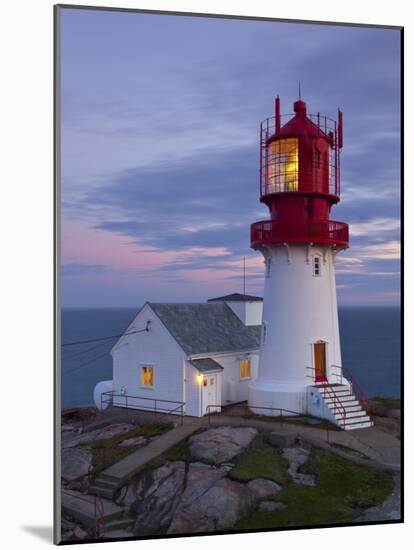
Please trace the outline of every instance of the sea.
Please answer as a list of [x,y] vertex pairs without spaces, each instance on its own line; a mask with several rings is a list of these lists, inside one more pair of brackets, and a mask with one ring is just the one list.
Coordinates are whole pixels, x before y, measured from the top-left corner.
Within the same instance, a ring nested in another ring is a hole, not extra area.
[[[342,364],[351,372],[353,377],[369,397],[378,396],[400,398],[401,335],[400,326],[400,309],[396,307],[341,307],[339,311],[339,319],[342,356]],[[116,308],[111,309],[63,309],[61,320],[61,344],[109,337],[100,341],[66,346],[62,346],[62,373],[61,396],[62,408],[93,405],[93,391],[95,384],[99,381],[112,379],[112,360],[109,353],[116,340],[115,336],[123,332],[136,315],[138,308]]]

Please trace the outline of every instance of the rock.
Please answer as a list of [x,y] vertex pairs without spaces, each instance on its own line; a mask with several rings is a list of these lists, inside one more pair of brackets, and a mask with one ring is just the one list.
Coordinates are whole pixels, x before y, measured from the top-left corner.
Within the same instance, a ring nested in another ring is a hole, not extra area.
[[248,514],[253,508],[254,499],[251,492],[246,485],[230,480],[227,478],[222,478],[196,500],[191,502],[191,506],[180,509],[174,517],[168,530],[168,534],[179,533],[190,533],[214,531],[227,529],[231,527],[242,517]]
[[189,441],[189,449],[191,453],[196,459],[205,460],[214,464],[220,464],[228,461],[245,449],[258,434],[257,430],[253,428],[240,428],[224,426],[217,428],[211,429],[191,437]]
[[79,526],[76,526],[74,530],[73,531],[73,536],[78,539],[83,540],[87,538],[89,538],[89,536],[87,532]]
[[389,409],[388,415],[389,417],[397,420],[401,420],[401,410],[399,409],[391,409],[390,411]]
[[313,475],[307,474],[295,473],[292,477],[292,479],[295,484],[309,486],[315,486],[316,484],[315,478]]
[[306,463],[310,455],[310,451],[301,447],[289,447],[284,449],[283,450],[283,456],[289,461],[289,465],[288,472],[291,477],[293,482],[300,485],[315,486],[315,476],[308,474],[303,474],[298,472],[299,468]]
[[73,481],[78,479],[88,474],[92,471],[92,454],[90,450],[85,448],[73,448],[62,449],[61,470],[61,476],[64,480]]
[[168,526],[175,512],[183,492],[184,487],[186,464],[180,460],[175,462],[168,462],[152,472],[152,476],[151,483],[144,483],[144,488],[141,497],[133,508],[136,518],[134,526],[134,533],[138,535],[148,535],[160,528]]
[[254,499],[260,499],[272,496],[276,494],[281,490],[281,486],[273,481],[266,479],[262,479],[260,478],[249,481],[247,484],[248,489],[252,492]]
[[297,438],[297,434],[280,434],[277,432],[272,432],[267,435],[267,439],[270,444],[276,447],[284,448],[285,447],[292,447],[295,443]]
[[152,482],[152,477],[146,474],[133,479],[129,484],[122,487],[119,493],[119,496],[115,500],[116,503],[128,509],[138,501],[142,496],[145,489],[149,487]]
[[280,502],[268,501],[262,501],[259,505],[259,506],[258,510],[264,512],[273,512],[273,511],[285,509],[287,507],[284,503]]
[[136,436],[138,437],[129,438],[122,441],[118,445],[122,447],[129,446],[143,445],[147,443],[147,439],[145,437],[141,436]]
[[82,443],[86,443],[97,440],[104,439],[109,439],[114,436],[122,434],[127,432],[134,428],[133,424],[121,423],[116,424],[112,424],[89,432],[85,432],[69,439],[62,443],[64,448],[74,447]]
[[288,447],[283,449],[283,456],[292,464],[296,464],[300,466],[306,463],[309,457],[310,452],[307,450],[300,447]]
[[177,508],[177,511],[189,507],[219,480],[226,475],[226,471],[224,469],[202,463],[193,462],[189,466],[186,481],[186,485],[180,502]]

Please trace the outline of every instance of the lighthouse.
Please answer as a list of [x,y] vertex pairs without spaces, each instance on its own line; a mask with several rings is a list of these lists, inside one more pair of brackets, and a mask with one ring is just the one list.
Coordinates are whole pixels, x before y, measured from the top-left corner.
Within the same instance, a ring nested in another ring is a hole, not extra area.
[[270,219],[253,223],[251,227],[251,247],[263,254],[265,275],[263,310],[258,376],[249,388],[249,406],[262,414],[309,414],[330,420],[344,429],[369,427],[373,423],[364,408],[363,392],[356,393],[357,386],[342,366],[335,277],[335,257],[349,246],[349,232],[347,223],[331,219],[331,211],[340,199],[340,153],[343,143],[342,114],[340,110],[336,121],[318,113],[314,115],[308,113],[306,103],[300,99],[293,104],[294,115],[281,115],[279,96],[275,101],[275,115],[261,122],[260,137],[260,201],[268,207]]

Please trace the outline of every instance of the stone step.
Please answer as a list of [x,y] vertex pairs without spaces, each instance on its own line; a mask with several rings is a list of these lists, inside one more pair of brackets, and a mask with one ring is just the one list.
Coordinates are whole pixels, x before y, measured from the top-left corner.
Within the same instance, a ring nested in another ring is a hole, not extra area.
[[107,488],[96,485],[91,485],[88,490],[89,493],[111,500],[113,497],[116,490],[116,486],[115,488]]
[[348,415],[348,412],[355,412],[363,410],[361,405],[360,404],[356,405],[351,405],[347,404],[350,402],[347,402],[343,404],[343,405],[346,412]]
[[[98,519],[104,524],[121,517],[124,509],[117,505],[113,502],[104,498],[99,497],[97,503],[98,507],[97,511],[95,505],[97,497],[96,496],[66,489],[62,493],[62,510],[87,527],[95,527]],[[100,512],[102,509],[102,515]]]
[[119,484],[119,480],[112,480],[110,481],[100,476],[99,475],[96,479],[95,477],[94,483],[95,485],[106,489],[110,489],[114,490],[118,488]]
[[373,421],[367,420],[369,421],[346,425],[342,428],[346,431],[357,429],[368,428],[373,426],[374,425]]
[[338,425],[341,427],[347,427],[358,424],[367,422],[371,422],[371,420],[369,416],[365,414],[358,417],[351,418],[343,420],[342,418],[338,418]]
[[[365,411],[362,411],[362,409],[355,411],[350,411],[347,409],[345,409],[345,417],[346,419],[363,416],[367,416],[366,415]],[[342,414],[343,412],[341,409],[334,414],[335,418],[342,419],[344,415]]]
[[120,480],[119,478],[113,475],[110,475],[108,474],[104,471],[99,474],[99,479],[103,480],[108,483],[112,483],[114,486],[119,484]]
[[332,396],[328,396],[324,397],[325,402],[328,403],[333,401],[336,400],[342,403],[353,402],[357,403],[359,404],[358,400],[353,395],[341,396],[336,396],[330,395]]

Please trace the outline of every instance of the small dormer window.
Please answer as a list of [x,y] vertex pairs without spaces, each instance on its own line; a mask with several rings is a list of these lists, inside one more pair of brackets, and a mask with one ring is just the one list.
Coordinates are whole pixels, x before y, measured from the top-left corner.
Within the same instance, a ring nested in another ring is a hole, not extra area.
[[316,276],[321,276],[321,260],[320,256],[316,255],[313,258],[313,275]]

